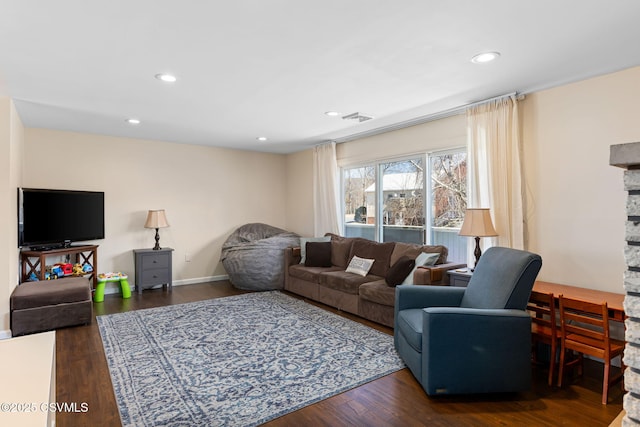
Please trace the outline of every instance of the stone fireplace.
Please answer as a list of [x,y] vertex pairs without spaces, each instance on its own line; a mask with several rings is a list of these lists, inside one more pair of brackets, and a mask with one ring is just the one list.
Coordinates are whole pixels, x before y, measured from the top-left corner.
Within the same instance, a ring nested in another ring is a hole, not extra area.
[[628,193],[626,206],[627,216],[625,236],[626,243],[624,251],[627,268],[624,274],[624,285],[626,293],[624,301],[624,307],[627,318],[625,322],[625,337],[626,343],[623,361],[627,367],[624,377],[625,387],[628,392],[624,397],[623,406],[626,414],[622,421],[622,426],[640,426],[640,420],[640,142],[615,145],[610,146],[610,164],[619,167],[626,169],[624,173],[624,188]]

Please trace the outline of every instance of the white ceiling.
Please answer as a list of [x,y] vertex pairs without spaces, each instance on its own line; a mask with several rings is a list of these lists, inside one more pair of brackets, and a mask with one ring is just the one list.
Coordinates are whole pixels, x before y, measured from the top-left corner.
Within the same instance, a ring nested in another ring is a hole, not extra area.
[[[339,139],[511,92],[526,93],[598,75],[640,65],[640,1],[634,0],[454,0],[334,0],[312,1],[290,0],[180,1],[158,0],[0,0],[0,94],[12,97],[25,126],[283,153],[297,151],[327,140]],[[362,123],[324,115],[331,109],[344,114],[359,112],[376,118]],[[472,55],[484,51],[500,51],[501,57],[492,63],[480,65],[469,62]],[[163,72],[173,73],[180,79],[174,84],[160,83],[153,75]],[[124,122],[127,117],[137,117],[143,122],[136,127]],[[256,141],[258,135],[270,138],[265,142]]]

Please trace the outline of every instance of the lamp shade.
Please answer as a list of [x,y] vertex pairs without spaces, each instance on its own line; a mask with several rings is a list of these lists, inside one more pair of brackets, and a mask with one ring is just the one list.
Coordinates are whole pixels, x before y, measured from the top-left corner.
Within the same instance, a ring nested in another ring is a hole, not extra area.
[[489,237],[498,235],[492,223],[489,208],[471,208],[466,210],[463,224],[458,235],[464,236],[481,237]]
[[161,228],[170,227],[166,217],[165,212],[162,208],[161,210],[149,210],[146,221],[144,227],[147,228]]

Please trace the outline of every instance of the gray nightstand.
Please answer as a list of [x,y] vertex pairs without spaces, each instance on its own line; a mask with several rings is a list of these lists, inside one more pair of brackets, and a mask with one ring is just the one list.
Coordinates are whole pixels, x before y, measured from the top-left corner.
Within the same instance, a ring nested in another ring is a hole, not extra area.
[[448,270],[447,273],[449,276],[450,286],[459,287],[467,287],[469,281],[473,273],[470,269],[456,269],[452,270]]
[[135,286],[138,294],[142,293],[142,289],[160,285],[166,286],[170,292],[172,289],[172,248],[163,248],[159,250],[147,249],[138,249],[134,250],[135,262]]

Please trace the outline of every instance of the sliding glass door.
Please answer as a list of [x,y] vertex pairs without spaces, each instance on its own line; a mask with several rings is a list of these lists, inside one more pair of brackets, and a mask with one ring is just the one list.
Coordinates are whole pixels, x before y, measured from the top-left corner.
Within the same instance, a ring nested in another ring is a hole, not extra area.
[[416,157],[411,159],[384,163],[379,164],[379,174],[382,188],[380,208],[382,209],[381,215],[380,230],[381,241],[386,242],[390,241],[422,244],[424,240],[425,223],[424,206],[424,161],[422,157]]
[[344,235],[348,237],[360,237],[382,242],[403,242],[421,244],[441,244],[448,248],[450,261],[465,261],[467,239],[458,235],[466,207],[467,187],[466,149],[460,149],[413,156],[405,159],[382,161],[371,164],[342,169]]

